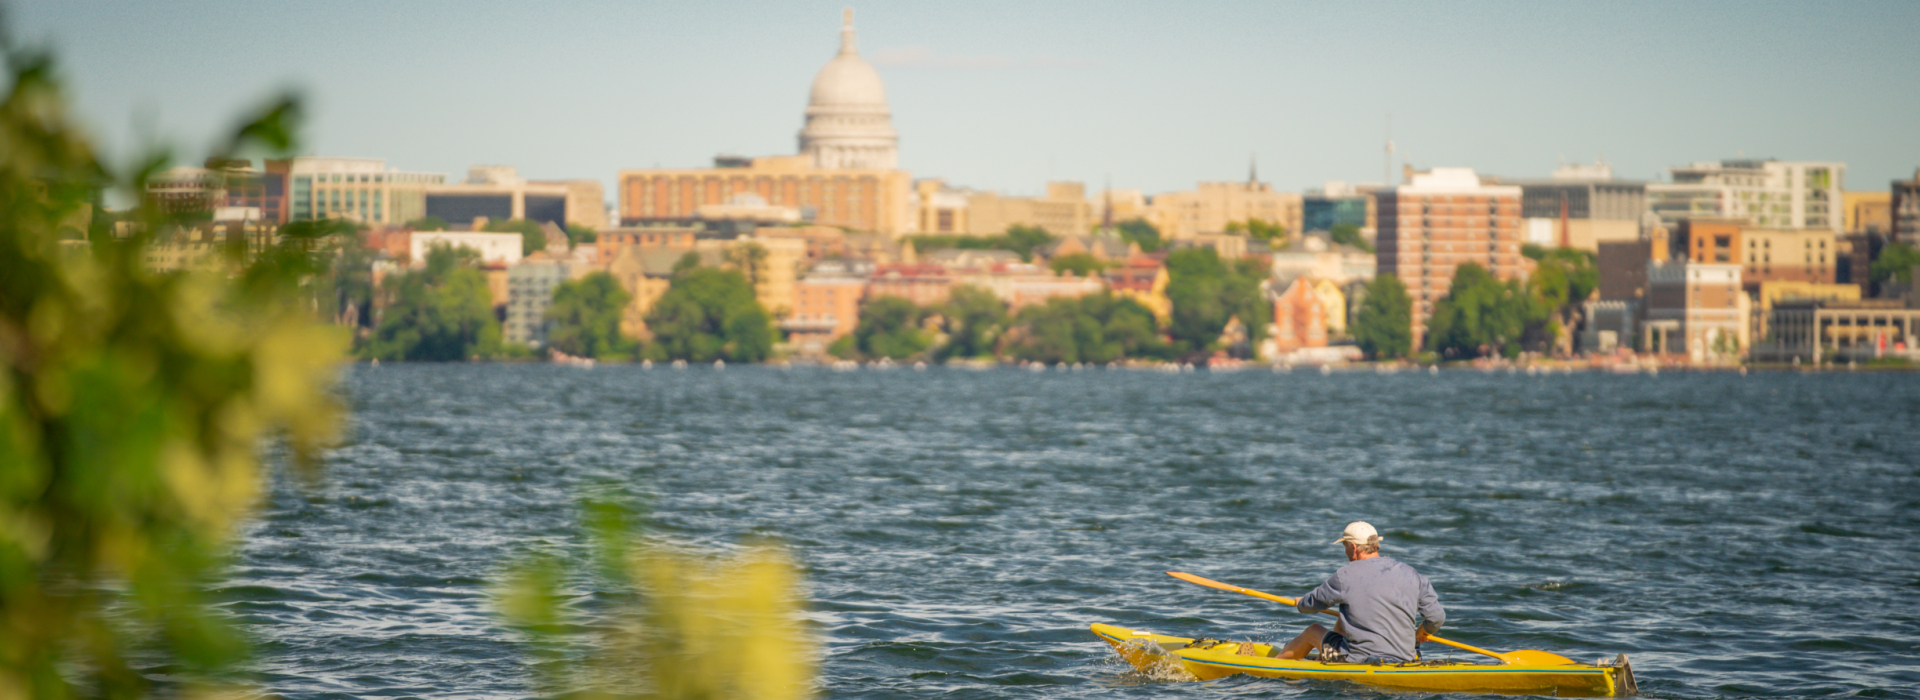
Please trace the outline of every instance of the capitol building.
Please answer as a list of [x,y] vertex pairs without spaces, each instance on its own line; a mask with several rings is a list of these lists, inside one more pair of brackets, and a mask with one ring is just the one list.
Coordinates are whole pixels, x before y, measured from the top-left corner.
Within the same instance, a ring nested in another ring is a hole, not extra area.
[[695,218],[702,207],[788,208],[817,224],[896,235],[910,229],[911,176],[898,168],[898,135],[892,125],[884,84],[873,66],[859,55],[851,9],[844,12],[839,51],[817,73],[812,84],[795,155],[750,158],[720,157],[711,168],[622,170],[619,174],[620,224],[627,227],[655,222],[680,222]]

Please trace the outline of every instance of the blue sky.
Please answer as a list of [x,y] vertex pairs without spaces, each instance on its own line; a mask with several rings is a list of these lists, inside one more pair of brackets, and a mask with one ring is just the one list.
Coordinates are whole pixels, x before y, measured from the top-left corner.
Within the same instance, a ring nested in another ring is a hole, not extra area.
[[[1653,180],[1665,166],[1740,156],[1845,161],[1848,189],[1880,189],[1920,167],[1920,91],[1910,74],[1920,63],[1920,2],[1568,3],[1564,2],[872,3],[855,5],[861,47],[887,83],[904,166],[915,175],[1012,193],[1039,193],[1050,178],[1161,191],[1189,188],[1198,180],[1242,180],[1255,153],[1261,178],[1286,191],[1318,186],[1324,180],[1379,181],[1387,115],[1401,153],[1416,166],[1466,166],[1511,177],[1542,176],[1557,163],[1605,157],[1622,177]],[[306,152],[383,158],[397,168],[460,175],[472,164],[511,164],[528,177],[613,179],[621,167],[703,166],[717,153],[761,155],[793,153],[811,77],[836,51],[841,2],[497,2],[490,0],[332,0],[317,2],[26,0],[7,7],[13,37],[56,49],[81,113],[115,154],[152,141],[174,144],[184,160],[197,160],[244,109],[283,89],[299,89],[310,105]]]

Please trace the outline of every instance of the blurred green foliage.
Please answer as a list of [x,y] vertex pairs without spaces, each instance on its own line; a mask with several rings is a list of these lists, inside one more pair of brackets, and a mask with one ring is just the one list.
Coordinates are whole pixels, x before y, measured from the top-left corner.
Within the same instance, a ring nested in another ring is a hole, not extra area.
[[372,338],[362,349],[363,356],[379,360],[453,361],[502,356],[522,348],[510,348],[504,343],[501,325],[495,315],[485,275],[479,268],[479,255],[470,248],[436,245],[428,251],[423,269],[387,277],[382,290],[389,300]]
[[1009,325],[1008,306],[989,290],[973,285],[957,285],[950,290],[948,301],[940,308],[948,341],[937,348],[936,355],[942,360],[953,357],[968,358],[991,357]]
[[[607,500],[586,503],[589,563],[569,566],[569,560],[549,551],[533,554],[514,566],[497,592],[496,603],[506,620],[529,638],[540,695],[585,700],[666,699],[796,700],[811,696],[814,646],[798,620],[798,573],[778,547],[750,546],[729,557],[708,557],[635,538],[632,514]],[[572,605],[576,602],[603,601],[607,604],[589,616]]]
[[1017,316],[1008,353],[1017,359],[1047,363],[1107,363],[1129,358],[1172,358],[1174,354],[1172,346],[1158,334],[1155,317],[1150,310],[1131,299],[1103,292],[1077,297],[1054,297],[1041,304],[1024,307]]
[[1550,317],[1550,308],[1531,288],[1516,280],[1500,281],[1478,263],[1466,263],[1457,267],[1447,295],[1438,302],[1428,325],[1427,347],[1443,357],[1453,359],[1499,356],[1512,358],[1527,350],[1543,351],[1557,332],[1557,324]]
[[1352,223],[1342,223],[1333,225],[1328,233],[1332,243],[1349,245],[1369,253],[1374,253],[1375,249],[1362,235],[1360,226]]
[[1366,285],[1360,308],[1356,313],[1351,332],[1357,344],[1370,360],[1394,360],[1408,357],[1412,350],[1412,301],[1403,282],[1395,274],[1385,273],[1377,276]]
[[647,358],[657,360],[760,362],[770,357],[776,336],[771,317],[756,299],[753,287],[741,271],[700,265],[698,256],[690,253],[677,262],[668,291],[653,305],[645,320],[654,337],[642,351]]
[[519,233],[522,237],[522,255],[528,255],[547,248],[546,234],[539,223],[528,219],[490,220],[484,227],[484,231],[498,233]]
[[867,300],[862,306],[859,322],[853,333],[857,350],[866,357],[899,360],[917,356],[926,351],[934,342],[934,334],[920,325],[930,313],[906,298],[895,296],[880,296]]
[[1107,269],[1108,265],[1088,253],[1073,253],[1055,258],[1049,263],[1049,267],[1053,272],[1069,274],[1079,277],[1087,277],[1098,274]]
[[1176,250],[1167,257],[1166,265],[1170,278],[1166,293],[1173,306],[1169,328],[1176,355],[1213,350],[1231,319],[1237,318],[1247,327],[1249,347],[1258,347],[1272,321],[1271,307],[1259,286],[1270,275],[1258,259],[1223,260],[1211,246]]
[[546,319],[550,324],[548,331],[548,347],[578,357],[590,357],[605,361],[624,361],[633,359],[639,353],[639,343],[621,334],[620,323],[623,312],[631,297],[608,272],[594,272],[580,279],[563,282],[555,289],[551,305],[547,308]]
[[1053,241],[1055,237],[1042,228],[1033,226],[1016,225],[1008,228],[1005,233],[996,235],[944,234],[928,234],[908,236],[902,239],[913,244],[916,251],[923,253],[935,250],[948,249],[983,250],[1007,250],[1018,254],[1023,261],[1031,261],[1036,248]]
[[[155,274],[143,262],[154,238],[189,221],[145,207],[112,216],[91,216],[109,188],[142,201],[146,180],[171,160],[165,152],[151,152],[120,173],[108,167],[66,113],[66,100],[47,55],[4,47],[11,84],[0,104],[0,404],[0,698],[137,697],[153,693],[190,697],[238,683],[234,665],[246,656],[240,637],[209,609],[206,591],[235,525],[258,501],[265,476],[258,458],[263,437],[283,436],[298,464],[307,465],[336,430],[340,411],[328,391],[348,339],[342,330],[319,323],[317,299],[331,292],[313,283],[331,225],[292,227],[268,247],[250,250],[247,242],[224,246],[222,264],[186,272]],[[291,153],[300,104],[289,98],[276,101],[239,127],[218,156],[254,150]]]
[[1160,231],[1150,223],[1138,218],[1116,223],[1114,228],[1122,240],[1138,244],[1142,252],[1150,253],[1162,250],[1165,244]]

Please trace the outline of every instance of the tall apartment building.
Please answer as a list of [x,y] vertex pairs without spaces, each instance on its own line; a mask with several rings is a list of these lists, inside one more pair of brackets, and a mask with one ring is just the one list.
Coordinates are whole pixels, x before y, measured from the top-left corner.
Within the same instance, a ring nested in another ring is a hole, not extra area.
[[1521,187],[1504,185],[1483,185],[1471,168],[1434,168],[1431,172],[1413,174],[1410,183],[1376,192],[1379,232],[1377,238],[1377,274],[1394,274],[1404,282],[1413,301],[1413,337],[1416,348],[1423,343],[1425,330],[1436,303],[1447,295],[1456,266],[1474,262],[1487,268],[1496,278],[1505,280],[1525,277],[1531,266],[1521,253],[1520,209]]
[[1891,185],[1891,207],[1892,229],[1891,233],[1893,240],[1913,246],[1920,246],[1920,169],[1916,169],[1915,176],[1911,179],[1893,181]]
[[1649,209],[1666,225],[1673,226],[1683,219],[1694,217],[1741,218],[1760,226],[1775,228],[1821,228],[1840,233],[1844,222],[1842,209],[1845,163],[1833,162],[1791,162],[1772,160],[1728,160],[1717,162],[1703,162],[1668,168],[1671,182],[1646,185]]
[[268,172],[284,167],[290,188],[287,220],[294,221],[340,218],[368,224],[398,225],[425,215],[425,191],[428,186],[444,183],[445,174],[405,172],[390,169],[383,159],[301,156],[284,163],[268,162]]

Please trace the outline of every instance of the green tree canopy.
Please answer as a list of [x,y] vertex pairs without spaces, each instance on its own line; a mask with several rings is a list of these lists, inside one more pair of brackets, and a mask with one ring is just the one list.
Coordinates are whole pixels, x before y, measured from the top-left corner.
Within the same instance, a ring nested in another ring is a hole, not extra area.
[[1545,304],[1517,281],[1500,282],[1485,268],[1473,262],[1457,267],[1447,296],[1438,302],[1429,325],[1428,348],[1446,357],[1516,356],[1522,351],[1544,349],[1550,321]]
[[1135,218],[1115,224],[1116,231],[1122,240],[1137,244],[1143,252],[1154,252],[1164,249],[1165,242],[1162,238],[1160,231],[1150,223],[1142,219]]
[[730,362],[760,362],[770,357],[775,337],[770,314],[760,305],[748,280],[740,271],[700,266],[696,255],[689,266],[677,266],[669,289],[653,306],[646,319],[655,341],[646,345],[645,354],[650,358],[711,362],[718,359]]
[[933,340],[930,334],[919,326],[927,312],[909,300],[894,296],[881,296],[867,301],[861,310],[859,323],[853,334],[856,349],[865,356],[898,360],[916,356],[927,350]]
[[449,223],[440,217],[428,215],[408,221],[403,226],[416,231],[446,231]]
[[556,350],[576,356],[616,361],[632,359],[639,350],[638,344],[621,333],[620,326],[623,310],[632,298],[608,272],[594,272],[578,280],[564,282],[555,288],[553,299],[546,312],[546,318],[551,324],[548,331],[548,346]]
[[1035,249],[1055,239],[1042,228],[1016,225],[1008,229],[1004,234],[988,236],[960,234],[925,234],[906,237],[905,241],[913,243],[916,250],[925,251],[944,249],[989,250],[1008,250],[1020,255],[1023,261],[1031,261]]
[[1329,232],[1331,241],[1335,243],[1349,245],[1371,253],[1375,252],[1374,247],[1364,237],[1359,226],[1352,223],[1341,223],[1333,225]]
[[597,232],[587,225],[576,222],[570,222],[563,228],[572,247],[593,243],[597,241]]
[[1284,225],[1259,219],[1249,219],[1242,221],[1229,222],[1225,227],[1227,233],[1239,233],[1247,235],[1252,238],[1270,242],[1278,240],[1284,242],[1287,237],[1288,231]]
[[1352,325],[1352,333],[1358,345],[1369,358],[1376,360],[1398,359],[1408,357],[1412,351],[1412,302],[1403,283],[1392,273],[1377,275],[1365,288],[1365,297]]
[[421,361],[459,361],[478,356],[493,356],[501,353],[501,327],[495,315],[485,275],[477,268],[478,256],[470,249],[436,245],[428,253],[424,269],[389,277],[384,291],[392,300],[363,354],[374,359]]
[[1177,250],[1169,255],[1166,264],[1170,279],[1166,292],[1173,307],[1168,331],[1182,353],[1211,350],[1232,317],[1238,317],[1248,328],[1250,346],[1257,347],[1272,318],[1271,306],[1260,291],[1260,283],[1268,274],[1256,259],[1225,261],[1210,246]]
[[523,255],[529,255],[536,251],[543,250],[547,247],[546,235],[538,222],[526,219],[490,220],[484,227],[486,232],[507,233],[520,233],[522,237]]
[[1049,264],[1050,269],[1057,273],[1069,273],[1075,276],[1084,277],[1098,274],[1107,268],[1106,264],[1087,253],[1072,253],[1053,259]]
[[1883,284],[1891,280],[1897,280],[1901,282],[1912,282],[1912,271],[1915,266],[1920,264],[1920,249],[1903,242],[1891,242],[1884,246],[1869,267],[1870,279],[1877,284]]
[[939,350],[940,359],[953,357],[970,358],[991,356],[1010,323],[1006,304],[990,291],[976,286],[962,285],[952,288],[948,301],[942,308],[948,340]]
[[1026,307],[1018,314],[1009,353],[1019,360],[1049,363],[1107,363],[1131,357],[1173,357],[1172,346],[1158,334],[1155,317],[1150,310],[1130,298],[1116,297],[1104,292],[1078,297],[1053,297],[1044,304]]

